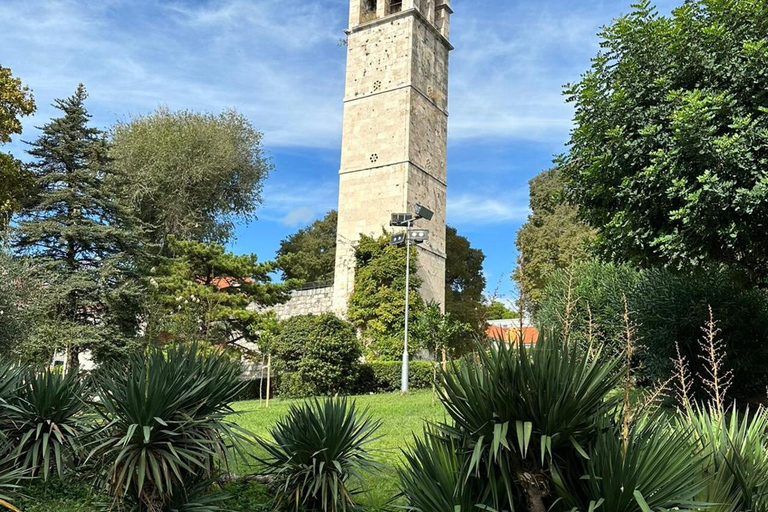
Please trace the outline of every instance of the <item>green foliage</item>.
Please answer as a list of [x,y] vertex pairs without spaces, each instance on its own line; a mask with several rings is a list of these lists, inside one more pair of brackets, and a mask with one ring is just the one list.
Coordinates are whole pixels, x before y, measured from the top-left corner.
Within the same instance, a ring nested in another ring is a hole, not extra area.
[[483,334],[487,315],[485,311],[483,293],[485,289],[486,281],[483,271],[483,264],[485,256],[482,250],[472,247],[468,239],[458,234],[456,229],[446,225],[446,286],[445,311],[454,321],[469,327],[471,335],[458,331],[454,332],[446,339],[445,344],[454,354],[462,354],[470,348],[467,340]]
[[489,320],[508,319],[515,319],[519,318],[519,313],[511,310],[505,305],[501,302],[497,301],[492,301],[486,308],[486,315]]
[[[15,258],[0,249],[0,357],[7,360],[40,361],[33,355],[39,351],[34,347],[35,343],[36,326],[47,311],[47,300],[44,280],[37,276],[29,260]],[[41,362],[49,362],[52,355],[49,347],[42,347],[44,354]]]
[[[562,335],[568,321],[571,339],[581,342],[587,342],[590,338],[607,344],[610,351],[616,353],[624,350],[625,324],[623,317],[625,304],[624,296],[630,301],[630,310],[633,310],[631,300],[640,279],[640,273],[627,265],[607,264],[592,260],[578,264],[571,268],[555,271],[550,278],[535,314],[536,325],[547,325]],[[565,315],[570,302],[570,315]]]
[[283,322],[279,333],[274,339],[272,349],[277,361],[277,370],[285,372],[295,372],[293,376],[284,376],[280,391],[290,396],[325,395],[351,391],[357,379],[357,368],[361,353],[361,348],[353,326],[332,314],[295,316]]
[[565,93],[575,105],[575,126],[562,170],[568,188],[588,223],[599,228],[598,245],[608,257],[645,266],[667,266],[675,268],[693,268],[709,264],[733,265],[745,269],[753,283],[765,283],[768,255],[765,226],[768,219],[768,189],[765,182],[765,166],[768,159],[768,119],[765,96],[768,85],[768,3],[763,0],[699,0],[687,2],[669,17],[659,16],[648,0],[644,0],[602,32],[601,52],[593,59],[591,69]]
[[[627,440],[623,440],[619,428],[606,428],[599,431],[589,453],[589,458],[584,463],[584,474],[580,478],[573,478],[570,489],[560,486],[559,490],[566,504],[579,511],[598,510],[609,512],[637,512],[653,510],[676,510],[694,512],[710,509],[710,502],[696,500],[697,496],[707,487],[708,478],[702,469],[704,460],[704,447],[692,446],[691,428],[672,424],[662,414],[645,418],[637,418],[629,430]],[[563,468],[576,477],[574,468]]]
[[588,252],[595,235],[594,230],[581,221],[578,216],[578,209],[566,200],[566,189],[563,183],[560,168],[555,168],[543,172],[530,181],[530,205],[531,213],[526,222],[517,233],[516,244],[519,255],[518,263],[513,276],[523,294],[526,307],[535,309],[544,296],[544,290],[552,274],[557,270],[564,269],[589,258]]
[[269,306],[288,300],[291,283],[272,283],[269,274],[276,269],[273,262],[258,263],[256,255],[235,255],[225,251],[224,247],[219,244],[177,240],[173,235],[167,239],[167,250],[170,256],[158,266],[151,281],[159,308],[150,314],[151,322],[149,328],[151,338],[165,338],[172,337],[185,341],[202,341],[222,345],[241,340],[254,341],[262,322],[269,319],[267,314],[249,309],[249,305]]
[[[197,346],[176,345],[165,349],[151,348],[144,354],[133,354],[125,363],[105,365],[96,371],[93,378],[98,399],[97,410],[106,425],[96,438],[89,457],[98,469],[103,483],[112,497],[125,501],[137,511],[170,510],[173,504],[199,494],[222,465],[226,465],[232,445],[237,448],[244,434],[225,418],[231,411],[229,404],[241,393],[240,366],[223,354],[202,355]],[[205,498],[198,508],[187,508],[199,512],[218,510],[217,499]]]
[[731,412],[724,414],[712,405],[690,407],[679,419],[679,429],[692,428],[695,445],[706,454],[706,459],[702,465],[710,477],[707,481],[707,489],[699,495],[702,500],[721,504],[714,508],[714,512],[728,512],[735,511],[756,512],[768,508],[768,444],[765,437],[768,432],[768,415],[763,407],[754,412],[746,411],[740,412],[734,407]]
[[[374,361],[361,364],[359,370],[359,377],[356,386],[356,392],[361,394],[368,393],[386,393],[399,391],[401,387],[402,363],[397,361]],[[435,367],[434,362],[416,361],[409,362],[409,390],[429,389],[433,388]]]
[[[0,66],[0,144],[10,142],[12,134],[19,134],[22,130],[20,117],[31,115],[36,109],[34,99],[27,86],[23,86],[19,78],[13,76],[10,69]],[[4,229],[10,221],[11,215],[18,211],[30,190],[29,175],[22,167],[21,162],[14,158],[10,154],[0,153],[0,230]]]
[[172,112],[164,107],[150,114],[134,118],[128,123],[119,123],[113,128],[110,155],[118,169],[129,178],[122,188],[138,217],[151,227],[150,239],[161,245],[169,235],[200,241],[226,242],[232,234],[236,220],[254,219],[256,207],[261,203],[263,183],[273,166],[262,145],[262,136],[243,115],[231,110],[215,115],[184,111]]
[[764,343],[768,336],[768,296],[765,291],[753,289],[742,272],[712,269],[698,271],[689,276],[668,271],[654,270],[644,272],[630,303],[637,328],[638,343],[644,347],[637,353],[644,366],[646,378],[653,380],[665,380],[673,371],[671,359],[675,357],[675,342],[679,345],[682,354],[690,362],[693,374],[701,374],[703,370],[699,347],[703,327],[708,320],[710,306],[717,322],[727,357],[727,366],[734,371],[733,394],[737,397],[750,398],[764,395],[768,379],[765,368],[768,363],[768,346]]
[[[473,329],[472,325],[456,321],[450,312],[442,313],[439,305],[435,303],[429,303],[418,317],[414,319],[411,330],[412,339],[420,346],[434,354],[437,359],[441,359],[443,355],[447,356],[458,357],[470,350],[472,345]],[[461,339],[461,343],[456,342]]]
[[371,458],[367,447],[381,423],[371,419],[366,410],[359,414],[353,402],[349,403],[343,398],[327,398],[322,401],[316,399],[291,407],[286,417],[278,422],[270,431],[272,440],[257,438],[258,443],[268,454],[260,460],[265,464],[267,472],[277,480],[278,503],[293,504],[295,509],[320,510],[330,512],[344,511],[355,508],[355,483],[359,483],[363,474],[372,472],[379,467]]
[[277,258],[284,279],[297,279],[306,282],[322,282],[334,279],[336,247],[337,223],[338,216],[336,210],[330,210],[323,219],[316,220],[314,223],[281,241],[277,254]]
[[74,369],[64,373],[54,369],[38,371],[28,369],[19,371],[6,367],[0,370],[0,387],[11,388],[1,393],[7,398],[0,398],[0,435],[14,448],[11,453],[15,465],[32,477],[40,476],[47,481],[52,468],[61,479],[66,469],[71,469],[82,454],[80,440],[86,429],[84,414],[86,407],[84,399],[87,394],[87,386]]
[[114,171],[107,153],[108,146],[104,133],[89,126],[90,117],[84,104],[88,94],[81,84],[70,98],[56,101],[54,106],[63,113],[42,127],[42,134],[31,146],[29,154],[36,159],[28,166],[33,175],[36,195],[22,211],[13,236],[13,245],[18,252],[35,257],[35,267],[48,282],[45,289],[53,308],[41,317],[57,327],[48,331],[53,336],[48,341],[50,349],[67,347],[70,352],[70,363],[76,366],[78,350],[89,348],[104,352],[118,348],[136,334],[137,324],[135,315],[128,315],[129,322],[123,322],[130,298],[138,294],[134,262],[131,257],[137,251],[140,232],[116,196],[115,183],[120,178]]
[[453,440],[444,438],[430,428],[425,428],[423,438],[414,437],[414,445],[411,450],[403,451],[406,464],[397,469],[403,496],[407,501],[408,509],[417,512],[442,511],[469,512],[477,509],[478,497],[483,496],[483,481],[473,475],[463,475],[463,459],[458,447]]
[[[742,273],[724,270],[702,270],[689,275],[666,270],[649,270],[638,272],[627,265],[593,262],[578,264],[573,269],[554,272],[535,316],[536,324],[549,326],[562,334],[567,322],[571,338],[582,343],[590,339],[605,343],[611,352],[623,352],[625,339],[624,300],[625,296],[637,347],[635,355],[636,376],[643,385],[667,380],[673,372],[672,359],[676,358],[676,343],[685,358],[691,362],[693,374],[700,374],[704,370],[699,348],[699,341],[711,307],[724,344],[728,367],[734,371],[733,395],[750,399],[763,394],[767,383],[764,367],[768,361],[768,349],[763,342],[768,336],[768,297],[763,291],[752,288]],[[697,385],[693,391],[699,395],[701,390]],[[565,314],[570,302],[570,315]]]
[[[406,247],[390,245],[389,236],[384,233],[379,239],[363,235],[356,250],[356,269],[354,290],[349,300],[348,319],[361,331],[369,356],[374,359],[397,360],[402,357],[404,332]],[[419,294],[421,281],[416,272],[417,250],[411,252],[410,303],[410,318],[416,318],[423,309],[423,301]],[[414,344],[410,344],[409,351],[414,355],[421,348]]]
[[530,510],[539,511],[548,495],[549,467],[562,458],[586,454],[585,449],[594,438],[596,422],[607,415],[614,405],[609,393],[618,385],[620,360],[610,358],[602,359],[599,353],[592,357],[576,343],[565,345],[542,336],[534,347],[497,345],[478,353],[478,360],[461,365],[454,363],[449,370],[440,372],[443,382],[440,396],[450,420],[438,426],[440,432],[457,444],[462,462],[462,475],[474,475],[486,482],[482,493],[475,497],[478,505],[513,510],[523,502],[527,502]]

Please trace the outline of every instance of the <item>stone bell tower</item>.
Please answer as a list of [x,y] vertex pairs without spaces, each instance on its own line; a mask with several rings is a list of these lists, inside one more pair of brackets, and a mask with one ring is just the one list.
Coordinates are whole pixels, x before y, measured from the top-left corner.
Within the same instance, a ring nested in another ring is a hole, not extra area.
[[416,221],[413,226],[430,229],[430,242],[418,246],[419,273],[423,281],[421,295],[425,300],[445,304],[445,242],[448,56],[452,47],[449,42],[450,0],[350,0],[350,12],[339,194],[337,243],[333,306],[336,313],[344,317],[354,285],[355,262],[354,251],[361,234],[376,236],[389,229],[390,214],[397,212],[413,212],[416,202],[435,212],[432,221]]

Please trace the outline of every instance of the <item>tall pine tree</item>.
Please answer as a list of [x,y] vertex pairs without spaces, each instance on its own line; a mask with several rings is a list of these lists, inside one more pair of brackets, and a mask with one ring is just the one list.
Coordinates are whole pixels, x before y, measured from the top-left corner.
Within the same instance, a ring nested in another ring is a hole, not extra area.
[[108,144],[105,133],[89,125],[90,117],[84,105],[88,93],[81,83],[72,97],[55,101],[54,106],[63,113],[41,128],[43,134],[32,144],[28,153],[36,159],[29,167],[33,177],[36,196],[21,213],[13,242],[17,252],[34,257],[38,268],[46,274],[54,305],[47,318],[53,321],[44,331],[51,337],[54,347],[68,349],[69,364],[77,364],[79,351],[92,348],[98,356],[119,345],[125,326],[135,328],[135,316],[125,314],[125,299],[131,295],[133,263],[131,257],[138,244],[139,237],[114,191],[116,179],[108,155]]

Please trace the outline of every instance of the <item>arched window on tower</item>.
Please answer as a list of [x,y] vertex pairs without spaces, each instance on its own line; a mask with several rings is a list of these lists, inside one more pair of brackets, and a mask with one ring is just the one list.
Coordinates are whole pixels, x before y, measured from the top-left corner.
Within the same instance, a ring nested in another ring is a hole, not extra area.
[[389,0],[389,5],[388,14],[391,14],[399,12],[402,10],[402,0]]

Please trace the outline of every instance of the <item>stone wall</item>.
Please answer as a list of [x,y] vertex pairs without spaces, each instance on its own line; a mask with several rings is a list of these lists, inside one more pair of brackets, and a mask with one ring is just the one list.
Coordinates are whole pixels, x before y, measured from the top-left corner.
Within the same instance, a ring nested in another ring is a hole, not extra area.
[[294,291],[290,300],[283,304],[276,305],[273,309],[278,319],[282,320],[297,316],[311,314],[320,314],[327,313],[332,311],[333,291],[333,286],[328,287]]

